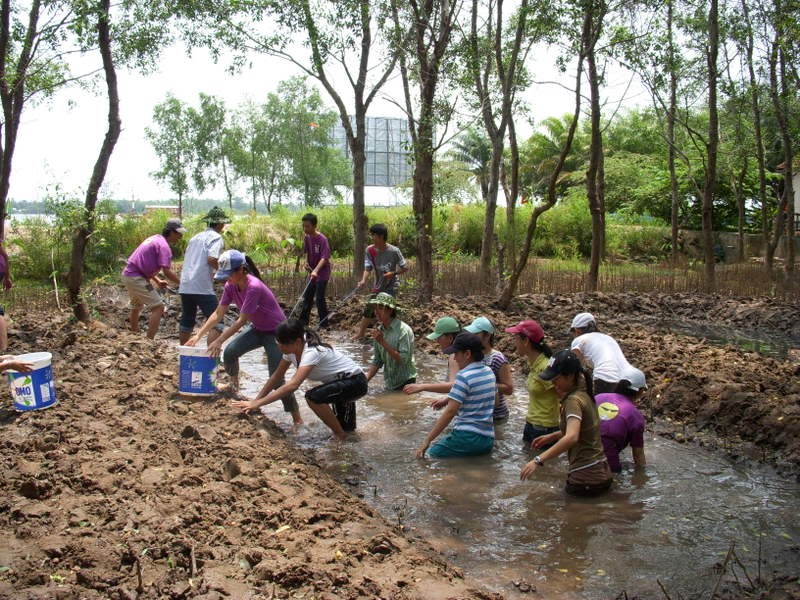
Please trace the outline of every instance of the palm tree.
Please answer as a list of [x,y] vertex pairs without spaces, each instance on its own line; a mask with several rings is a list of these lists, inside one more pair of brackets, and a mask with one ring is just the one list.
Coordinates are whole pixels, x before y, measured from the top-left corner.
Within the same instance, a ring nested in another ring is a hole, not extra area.
[[488,192],[489,164],[492,157],[492,149],[490,140],[484,133],[471,127],[451,143],[453,147],[448,153],[449,157],[463,164],[463,170],[471,173],[481,188],[481,196],[484,202],[487,202]]

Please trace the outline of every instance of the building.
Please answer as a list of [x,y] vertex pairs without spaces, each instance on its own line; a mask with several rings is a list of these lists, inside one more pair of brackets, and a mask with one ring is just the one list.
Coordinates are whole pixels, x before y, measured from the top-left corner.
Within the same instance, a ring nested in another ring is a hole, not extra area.
[[[408,120],[399,118],[366,117],[366,149],[365,186],[393,187],[403,183],[412,177],[411,153],[411,140],[408,130]],[[337,123],[334,127],[332,136],[336,144],[349,159],[351,155],[345,131],[341,124]],[[350,116],[351,125],[355,128],[355,118]]]

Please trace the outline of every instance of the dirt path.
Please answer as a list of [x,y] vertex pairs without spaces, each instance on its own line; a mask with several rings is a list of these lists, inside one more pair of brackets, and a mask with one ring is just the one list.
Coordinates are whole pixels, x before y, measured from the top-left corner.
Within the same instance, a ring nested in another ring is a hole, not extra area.
[[[491,299],[479,297],[459,298],[451,296],[438,297],[424,307],[407,306],[402,317],[416,332],[418,346],[434,354],[439,348],[424,338],[440,316],[454,316],[463,326],[479,315],[488,316],[500,330],[528,317],[538,320],[545,330],[548,342],[554,350],[569,346],[568,326],[576,313],[586,311],[593,313],[601,330],[616,338],[630,361],[646,373],[649,387],[643,408],[659,432],[677,439],[723,450],[734,458],[753,459],[774,464],[785,472],[800,476],[800,366],[798,362],[767,357],[730,346],[719,347],[691,337],[671,332],[662,322],[679,321],[710,327],[723,326],[755,331],[800,346],[800,303],[782,303],[769,299],[740,300],[713,296],[646,294],[625,294],[582,293],[567,295],[520,295],[506,312],[493,307]],[[340,328],[357,323],[361,308],[360,303],[352,302],[332,321]],[[496,346],[511,359],[516,370],[527,373],[527,365],[516,359],[511,336],[500,334]],[[401,297],[400,304],[410,304],[408,299]]]
[[19,414],[11,410],[8,391],[0,413],[0,538],[0,599],[176,598],[219,599],[316,598],[497,598],[473,588],[460,571],[436,556],[425,543],[410,540],[338,484],[264,419],[234,416],[223,401],[183,401],[174,396],[177,366],[174,349],[113,328],[90,329],[69,324],[66,316],[17,318],[11,351],[53,350],[59,406],[43,411]]

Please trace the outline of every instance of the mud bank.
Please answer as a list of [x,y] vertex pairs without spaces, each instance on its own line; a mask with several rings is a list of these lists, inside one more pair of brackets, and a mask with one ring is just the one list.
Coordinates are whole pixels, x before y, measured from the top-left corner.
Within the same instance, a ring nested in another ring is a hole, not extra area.
[[[719,347],[700,339],[675,333],[667,323],[678,321],[691,325],[737,327],[800,347],[800,303],[782,303],[769,299],[734,300],[717,296],[583,293],[567,295],[520,295],[506,312],[497,309],[490,297],[437,297],[425,307],[417,307],[409,296],[399,298],[405,308],[402,318],[416,331],[418,346],[434,354],[438,349],[422,335],[432,331],[435,319],[449,314],[465,325],[478,315],[488,316],[500,329],[530,317],[541,322],[553,350],[569,346],[568,326],[576,312],[593,312],[601,330],[616,338],[629,360],[647,374],[649,388],[642,407],[660,434],[724,451],[735,460],[756,460],[776,465],[782,471],[800,478],[800,363],[773,358],[730,346]],[[353,327],[360,317],[361,304],[353,301],[332,319],[335,327]],[[499,334],[496,346],[512,360],[515,369],[525,373],[528,367],[516,358],[509,334]]]
[[0,539],[0,599],[193,598],[202,599],[333,598],[498,598],[466,580],[462,572],[439,558],[426,543],[410,539],[335,482],[267,420],[232,415],[225,401],[183,400],[174,395],[177,368],[174,348],[111,327],[74,325],[63,315],[16,317],[10,351],[45,350],[53,351],[59,404],[47,410],[29,413],[12,412],[8,391],[0,411]]

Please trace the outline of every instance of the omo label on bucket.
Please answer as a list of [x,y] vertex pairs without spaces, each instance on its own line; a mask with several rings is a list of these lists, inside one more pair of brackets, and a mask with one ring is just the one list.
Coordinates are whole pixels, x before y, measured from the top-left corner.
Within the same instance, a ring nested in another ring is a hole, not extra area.
[[[15,378],[13,388],[14,401],[19,404],[26,406],[34,406],[36,403],[33,384],[31,376],[27,376],[23,377]],[[48,390],[48,399],[49,397],[49,388]]]

